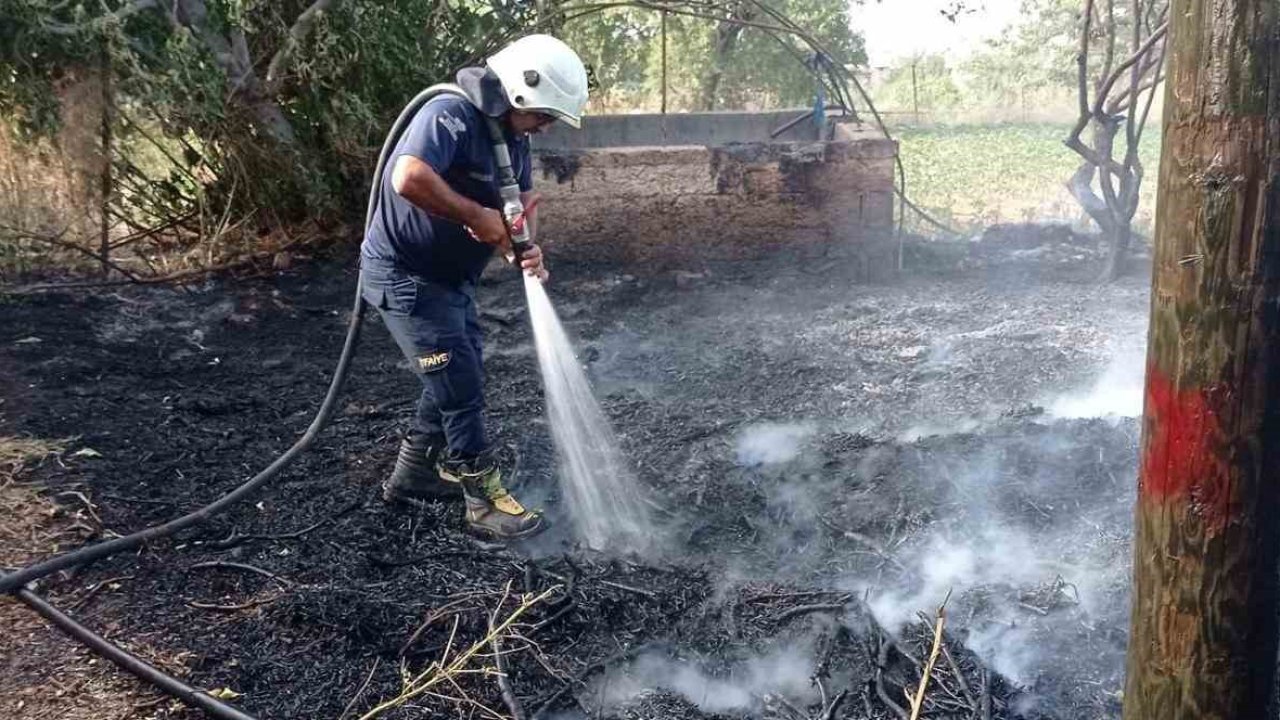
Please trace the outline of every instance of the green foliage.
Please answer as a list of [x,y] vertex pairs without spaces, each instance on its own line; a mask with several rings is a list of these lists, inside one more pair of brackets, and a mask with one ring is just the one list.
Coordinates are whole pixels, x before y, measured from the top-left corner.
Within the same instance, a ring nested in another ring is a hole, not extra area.
[[596,85],[591,96],[592,110],[607,111],[613,108],[638,105],[649,89],[646,84],[651,44],[660,45],[660,18],[653,10],[625,7],[607,9],[595,14],[567,21],[559,33],[568,44],[576,49],[591,69]]
[[[284,67],[283,81],[264,98],[252,98],[244,83],[236,83],[217,53],[243,36],[257,81],[263,82],[270,62],[287,41],[289,29],[312,0],[212,0],[202,3],[208,14],[204,26],[175,22],[157,7],[133,12],[130,0],[72,3],[49,0],[8,0],[0,5],[0,113],[10,128],[29,138],[53,135],[60,123],[59,90],[77,78],[98,78],[105,56],[113,79],[113,95],[124,119],[115,130],[121,148],[132,153],[145,145],[136,138],[139,127],[151,127],[172,167],[128,157],[118,160],[122,198],[146,214],[172,215],[229,201],[236,186],[236,201],[247,208],[264,207],[282,219],[331,208],[355,179],[363,181],[372,148],[406,99],[424,86],[452,78],[452,70],[489,50],[497,38],[533,25],[532,4],[510,0],[443,2],[436,0],[402,0],[396,3],[339,1],[316,22]],[[269,131],[255,105],[277,109],[296,141],[283,143]],[[189,183],[196,174],[207,180]]]
[[[576,4],[525,0],[335,0],[293,47],[289,31],[313,0],[191,0],[184,5],[206,12],[204,23],[191,20],[201,13],[170,14],[165,3],[138,6],[134,0],[1,0],[0,5],[0,120],[26,138],[53,138],[62,121],[61,93],[78,81],[99,82],[105,67],[112,77],[116,194],[122,213],[139,226],[197,212],[205,223],[217,221],[232,204],[238,217],[254,212],[261,223],[360,207],[369,168],[387,126],[408,98],[427,85],[451,79],[454,71],[537,26],[540,11],[587,60],[598,88],[594,110],[656,105],[661,92],[661,14],[649,8],[621,7],[578,17],[561,17],[558,9]],[[802,62],[809,50],[798,38],[745,28],[723,60],[716,107],[803,105],[812,101],[815,80]],[[714,19],[673,14],[668,17],[668,84],[672,110],[696,108],[713,62]],[[846,0],[769,0],[771,7],[795,20],[829,49],[837,63],[862,62],[862,41],[849,29]],[[238,77],[227,48],[246,48],[250,75]],[[278,83],[265,77],[282,47],[291,50]],[[772,24],[767,14],[743,4],[740,16]],[[688,4],[689,13],[723,13],[701,4]]]
[[882,85],[877,89],[876,98],[888,107],[903,110],[913,110],[917,104],[922,111],[947,111],[960,106],[964,99],[953,70],[947,64],[945,58],[939,55],[927,55],[903,62],[891,68]]
[[[571,19],[563,27],[562,36],[593,66],[601,88],[593,98],[593,109],[604,110],[631,107],[655,108],[661,100],[663,71],[661,14],[653,9],[627,7]],[[756,27],[743,27],[722,65],[724,71],[716,91],[716,107],[731,109],[807,105],[812,103],[816,87],[814,76],[804,63],[812,51],[801,38],[785,33],[776,34]],[[712,19],[673,13],[667,15],[667,60],[666,83],[670,110],[700,110],[699,103],[704,85],[714,64],[714,37],[718,23]],[[770,0],[770,7],[796,23],[823,45],[838,64],[851,65],[866,62],[862,38],[851,30],[845,0]],[[742,17],[750,22],[776,26],[775,19],[742,5]]]
[[969,59],[963,68],[972,90],[986,102],[993,104],[1009,104],[1020,102],[1026,93],[1050,89],[1073,91],[1076,85],[1075,57],[1079,46],[1081,0],[1022,0],[1022,21],[1009,28],[998,38],[989,42],[986,48]]
[[[781,40],[767,32],[753,28],[745,28],[727,67],[720,88],[718,107],[740,108],[751,107],[785,107],[811,105],[815,92],[815,79],[803,63],[811,50],[797,38],[783,36]],[[847,0],[771,0],[770,5],[804,29],[829,51],[837,65],[865,65],[866,57],[862,38],[850,29]],[[771,18],[759,17],[760,21],[772,24]]]
[[491,50],[495,39],[512,30],[532,25],[531,5],[467,2],[445,5],[435,0],[405,0],[395,3],[345,2],[323,17],[298,55],[288,82],[283,86],[284,108],[304,146],[319,149],[318,161],[346,192],[348,203],[357,208],[364,193],[363,183],[388,125],[412,95],[429,85],[452,80],[454,71]]

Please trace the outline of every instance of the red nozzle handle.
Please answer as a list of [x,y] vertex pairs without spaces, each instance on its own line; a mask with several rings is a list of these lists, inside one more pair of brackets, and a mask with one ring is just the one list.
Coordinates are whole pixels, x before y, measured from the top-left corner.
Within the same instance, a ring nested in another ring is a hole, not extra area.
[[527,214],[535,208],[540,203],[540,196],[534,198],[528,205],[524,207],[522,211],[513,218],[511,222],[511,229],[513,233],[517,233],[522,230]]

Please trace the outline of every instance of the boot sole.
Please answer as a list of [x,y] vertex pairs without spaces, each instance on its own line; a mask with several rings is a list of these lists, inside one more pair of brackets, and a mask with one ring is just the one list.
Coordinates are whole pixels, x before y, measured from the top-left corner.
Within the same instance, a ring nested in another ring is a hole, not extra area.
[[498,542],[505,542],[523,539],[536,535],[544,531],[548,526],[546,522],[539,516],[538,522],[532,527],[514,534],[502,535],[490,529],[468,524],[468,531],[472,534],[481,538]]
[[460,487],[455,491],[450,489],[428,496],[406,494],[387,487],[383,487],[381,495],[384,502],[391,504],[400,504],[418,508],[422,508],[433,502],[444,502],[463,499],[463,495]]

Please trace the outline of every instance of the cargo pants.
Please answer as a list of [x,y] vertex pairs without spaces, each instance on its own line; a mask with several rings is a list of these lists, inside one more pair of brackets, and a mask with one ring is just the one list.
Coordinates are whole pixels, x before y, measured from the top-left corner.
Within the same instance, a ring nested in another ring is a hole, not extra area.
[[372,262],[365,259],[360,270],[360,286],[363,299],[378,311],[385,325],[409,362],[410,368],[421,380],[422,390],[411,426],[412,432],[445,435],[450,452],[459,456],[470,457],[483,453],[488,446],[483,417],[483,354],[482,335],[474,299],[475,285],[467,282],[454,286],[427,280],[393,266]]

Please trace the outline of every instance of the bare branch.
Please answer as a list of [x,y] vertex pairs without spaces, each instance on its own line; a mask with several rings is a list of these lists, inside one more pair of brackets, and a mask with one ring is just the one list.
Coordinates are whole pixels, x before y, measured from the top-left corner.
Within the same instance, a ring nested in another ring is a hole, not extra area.
[[[1149,78],[1140,84],[1137,90],[1137,94],[1141,94],[1154,85],[1157,85],[1164,80],[1163,63],[1166,51],[1163,42],[1158,51],[1147,55],[1141,64],[1140,77]],[[1133,94],[1130,87],[1126,87],[1112,97],[1107,98],[1104,109],[1107,114],[1112,115],[1122,112],[1129,107]],[[1155,79],[1150,79],[1154,69]]]
[[115,106],[114,109],[122,120],[145,139],[153,148],[157,150],[169,160],[173,167],[198,186],[201,182],[188,170],[184,163],[180,162],[164,144],[158,141],[144,128],[127,113]]
[[[1132,0],[1131,4],[1132,20],[1131,45],[1130,52],[1136,54],[1141,46],[1141,34],[1142,30],[1140,20],[1142,0]],[[1135,94],[1140,83],[1143,63],[1137,62],[1132,65],[1130,76],[1130,84],[1128,89],[1131,94]],[[1131,112],[1127,115],[1126,132],[1126,138],[1130,152],[1135,150],[1135,120]]]
[[1165,22],[1145,41],[1139,49],[1112,71],[1099,88],[1094,107],[1096,113],[1101,113],[1103,102],[1120,76],[1134,64],[1142,60],[1153,47],[1164,38],[1169,24]]
[[275,140],[291,146],[295,141],[294,129],[279,107],[264,90],[254,71],[243,29],[233,27],[226,38],[208,25],[208,11],[205,0],[175,0],[174,17],[178,23],[187,28],[203,43],[213,56],[226,77],[229,93],[232,97],[239,96],[254,118]]
[[69,228],[65,228],[55,235],[51,235],[29,232],[16,227],[0,226],[0,230],[9,235],[12,239],[19,240],[25,239],[76,252],[84,255],[99,263],[103,263],[112,269],[118,272],[131,282],[135,282],[139,279],[135,275],[116,263],[94,251],[73,242],[63,239]]
[[[1139,144],[1146,128],[1147,122],[1160,81],[1163,77],[1162,72],[1152,81],[1133,142],[1135,150]],[[1163,62],[1167,49],[1167,44],[1162,44],[1159,56],[1159,67],[1163,68]],[[1142,163],[1138,160],[1135,165],[1140,179],[1142,176]]]
[[287,64],[323,13],[329,9],[335,0],[316,0],[308,8],[301,13],[290,28],[283,44],[271,59],[264,79],[264,90],[269,96],[277,93],[283,81],[283,74]]
[[1099,82],[1095,90],[1098,97],[1102,97],[1101,86],[1102,79],[1108,77],[1115,59],[1116,41],[1117,37],[1114,0],[1106,0],[1107,6],[1107,21],[1105,33],[1106,42],[1103,66],[1099,75]]
[[246,89],[251,81],[256,81],[253,71],[253,62],[249,52],[247,39],[242,28],[238,27],[232,27],[229,34],[231,56],[234,73],[230,78],[229,92],[233,95]]
[[1114,147],[1115,137],[1119,128],[1118,123],[1109,118],[1095,118],[1093,126],[1094,130],[1093,148],[1097,154],[1107,160],[1106,164],[1100,165],[1099,186],[1109,207],[1113,208],[1117,206],[1118,200],[1118,193],[1112,179],[1120,180],[1122,187],[1129,173],[1128,168],[1114,160]]
[[1105,234],[1111,235],[1113,219],[1109,209],[1104,200],[1093,191],[1092,182],[1096,169],[1094,165],[1086,162],[1080,166],[1067,183],[1067,189],[1089,216]]
[[1066,142],[1070,148],[1073,141],[1078,142],[1081,133],[1087,125],[1090,116],[1088,86],[1088,63],[1089,39],[1094,9],[1094,0],[1085,0],[1085,6],[1082,16],[1082,25],[1080,45],[1076,58],[1078,73],[1078,87],[1079,113],[1076,125],[1072,129]]

